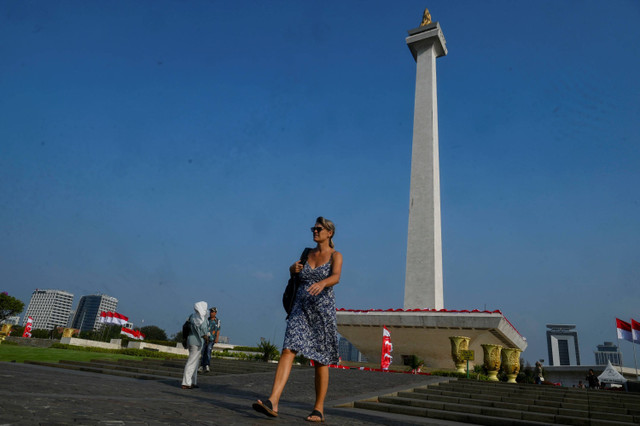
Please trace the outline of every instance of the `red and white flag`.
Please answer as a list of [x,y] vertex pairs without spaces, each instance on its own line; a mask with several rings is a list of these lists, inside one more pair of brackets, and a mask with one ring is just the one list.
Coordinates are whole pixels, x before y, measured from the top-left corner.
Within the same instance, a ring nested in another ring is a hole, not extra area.
[[108,324],[125,325],[129,318],[116,312],[108,312],[102,311],[100,314],[100,322]]
[[144,340],[145,335],[143,334],[138,330],[133,330],[122,326],[121,330],[121,334],[122,334],[129,337],[130,338],[138,340]]
[[633,319],[631,319],[632,333],[633,342],[639,344],[640,344],[640,323],[637,322]]
[[30,316],[29,316],[25,326],[24,331],[22,337],[30,338],[33,324],[33,318]]
[[617,331],[617,336],[619,339],[623,339],[628,341],[633,342],[632,331],[631,324],[628,323],[617,318],[616,317]]
[[383,338],[382,343],[381,366],[381,370],[388,370],[390,365],[392,362],[392,358],[391,353],[393,350],[393,346],[390,339],[390,333],[388,329],[383,324]]

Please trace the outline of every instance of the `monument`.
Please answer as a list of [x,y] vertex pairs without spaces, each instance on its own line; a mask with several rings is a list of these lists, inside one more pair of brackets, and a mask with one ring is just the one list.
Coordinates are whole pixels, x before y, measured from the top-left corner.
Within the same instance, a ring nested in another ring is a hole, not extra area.
[[443,284],[440,197],[439,156],[436,69],[436,58],[447,55],[445,39],[438,23],[430,23],[430,19],[423,19],[423,25],[417,29],[409,31],[407,43],[417,63],[411,172],[408,236],[407,248],[404,309],[426,308],[443,309]]
[[353,344],[372,362],[380,361],[383,324],[389,329],[394,347],[394,356],[396,365],[400,355],[416,355],[423,359],[426,367],[447,368],[455,367],[450,351],[449,336],[465,336],[470,338],[469,349],[475,351],[477,361],[481,362],[482,344],[495,344],[523,351],[527,345],[526,341],[500,311],[458,310],[444,310],[441,228],[439,152],[436,64],[436,59],[447,55],[446,41],[438,22],[431,22],[431,16],[426,9],[420,27],[408,31],[407,44],[416,62],[416,81],[410,191],[409,216],[404,297],[404,309],[371,310],[337,309],[338,332]]

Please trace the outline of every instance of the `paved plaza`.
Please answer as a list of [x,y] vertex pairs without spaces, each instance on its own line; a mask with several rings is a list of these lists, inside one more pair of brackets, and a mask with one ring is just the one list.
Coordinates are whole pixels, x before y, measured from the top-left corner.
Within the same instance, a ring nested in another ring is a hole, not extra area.
[[[199,389],[181,390],[179,380],[142,380],[17,363],[0,362],[0,425],[53,425],[76,424],[132,425],[189,424],[272,425],[309,424],[303,420],[311,412],[314,400],[313,368],[294,369],[281,401],[279,418],[271,419],[257,413],[251,408],[252,402],[269,394],[273,377],[273,372],[216,376],[199,374]],[[382,425],[433,424],[453,425],[460,423],[335,407],[345,403],[429,384],[444,378],[402,374],[332,369],[325,410],[326,424],[353,425],[377,424]]]

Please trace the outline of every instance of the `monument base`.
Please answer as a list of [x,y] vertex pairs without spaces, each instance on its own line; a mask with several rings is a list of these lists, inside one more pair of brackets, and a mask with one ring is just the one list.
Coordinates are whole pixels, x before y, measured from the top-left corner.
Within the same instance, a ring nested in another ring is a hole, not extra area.
[[378,310],[359,310],[337,309],[337,323],[339,333],[353,344],[371,362],[381,362],[382,326],[386,326],[390,333],[393,346],[392,356],[396,365],[401,364],[403,355],[415,355],[424,360],[426,368],[456,369],[451,354],[450,336],[465,336],[470,338],[469,349],[475,351],[475,364],[481,364],[483,355],[481,344],[497,344],[511,348],[517,348],[523,351],[528,347],[526,341],[500,311],[432,310],[404,310],[400,309]]

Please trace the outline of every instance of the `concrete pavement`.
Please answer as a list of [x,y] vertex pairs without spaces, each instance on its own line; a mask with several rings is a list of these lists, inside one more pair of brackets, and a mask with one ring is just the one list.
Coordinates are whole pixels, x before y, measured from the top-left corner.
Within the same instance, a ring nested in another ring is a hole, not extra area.
[[[179,380],[142,380],[16,363],[0,362],[0,425],[64,425],[68,424],[143,425],[195,424],[272,425],[309,424],[303,420],[311,412],[314,400],[313,368],[294,369],[280,403],[278,418],[267,418],[250,407],[256,398],[264,398],[269,394],[274,372],[227,375],[223,376],[199,375],[199,389],[181,390]],[[425,385],[444,379],[438,377],[332,369],[325,411],[326,424],[353,425],[379,424],[389,425],[434,424],[453,425],[459,423],[400,415],[370,412],[358,409],[336,407],[349,402]]]

